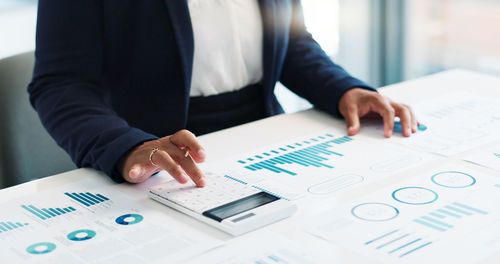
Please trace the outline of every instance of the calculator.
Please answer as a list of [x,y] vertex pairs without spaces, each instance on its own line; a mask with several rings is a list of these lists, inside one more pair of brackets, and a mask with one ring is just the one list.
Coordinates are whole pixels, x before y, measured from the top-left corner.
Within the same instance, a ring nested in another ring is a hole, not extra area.
[[294,214],[297,209],[296,205],[289,201],[267,192],[262,191],[257,188],[235,178],[225,175],[208,172],[206,172],[206,185],[202,188],[196,187],[193,183],[181,184],[174,180],[163,183],[149,188],[149,193],[150,198],[217,228],[232,235],[237,236],[259,228],[288,217]]

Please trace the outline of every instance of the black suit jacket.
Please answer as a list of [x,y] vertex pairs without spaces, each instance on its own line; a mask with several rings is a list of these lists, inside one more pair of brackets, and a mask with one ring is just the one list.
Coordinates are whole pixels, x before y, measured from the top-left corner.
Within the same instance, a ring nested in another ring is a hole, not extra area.
[[[31,102],[38,112],[43,124],[59,145],[65,149],[79,167],[89,166],[105,172],[118,182],[123,179],[114,168],[120,157],[142,142],[174,133],[186,126],[193,58],[193,34],[186,0],[39,0],[36,46],[36,60],[33,78],[28,88]],[[266,112],[270,115],[281,113],[281,108],[273,93],[276,82],[280,81],[295,93],[310,101],[315,107],[338,116],[337,104],[343,93],[353,87],[370,87],[351,76],[331,61],[305,29],[300,0],[259,0],[264,30],[263,57],[264,72],[262,82],[265,92]]]

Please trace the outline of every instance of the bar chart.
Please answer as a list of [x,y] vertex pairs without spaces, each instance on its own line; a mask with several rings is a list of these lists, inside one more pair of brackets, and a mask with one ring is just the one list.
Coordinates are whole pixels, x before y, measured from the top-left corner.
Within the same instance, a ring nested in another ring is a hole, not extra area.
[[0,221],[0,234],[3,233],[21,228],[29,225],[29,223],[14,222],[8,221]]
[[386,252],[386,254],[395,256],[398,258],[403,258],[416,252],[419,251],[432,244],[433,242],[428,240],[423,236],[419,236],[410,232],[406,232],[403,230],[395,229],[384,233],[365,242],[363,245],[373,247],[372,249],[377,250],[377,251],[381,250]]
[[39,208],[33,205],[21,205],[21,209],[22,208],[31,214],[37,217],[42,220],[46,220],[57,217],[58,216],[70,213],[76,211],[76,209],[70,206],[69,207],[61,208]]
[[452,221],[466,217],[476,215],[487,215],[488,212],[463,203],[454,202],[436,210],[431,212],[427,215],[422,216],[413,220],[414,222],[431,229],[437,231],[444,232],[454,227],[454,224],[450,223],[449,219],[453,219]]
[[245,169],[252,171],[265,170],[275,173],[285,173],[294,176],[298,173],[291,170],[285,169],[287,165],[293,164],[305,167],[321,167],[331,169],[334,167],[324,162],[330,160],[335,157],[340,157],[344,156],[343,154],[332,150],[333,146],[351,142],[353,138],[346,136],[336,138],[327,132],[326,134],[298,142],[287,145],[243,159],[236,161],[240,164],[243,164]]
[[100,194],[93,194],[89,192],[85,192],[85,193],[82,192],[78,193],[74,192],[70,193],[69,192],[65,192],[64,194],[80,204],[87,207],[102,203],[110,200],[110,199]]

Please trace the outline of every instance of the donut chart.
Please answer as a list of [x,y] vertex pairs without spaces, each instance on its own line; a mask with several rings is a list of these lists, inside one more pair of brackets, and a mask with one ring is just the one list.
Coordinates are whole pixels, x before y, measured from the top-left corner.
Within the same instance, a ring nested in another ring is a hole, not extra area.
[[451,188],[466,188],[472,186],[476,183],[476,179],[469,174],[463,172],[455,171],[446,171],[435,174],[431,177],[432,182],[437,185],[444,187]]
[[74,241],[83,241],[88,240],[94,237],[95,237],[96,233],[95,231],[86,229],[81,229],[83,230],[77,230],[70,233],[67,236],[68,239]]
[[383,203],[365,203],[354,206],[351,210],[351,214],[355,217],[362,220],[374,222],[380,222],[387,221],[393,219],[399,215],[399,210],[395,207],[391,205]]
[[432,203],[438,199],[438,194],[433,190],[422,187],[405,187],[395,190],[392,194],[393,199],[397,201],[405,204],[416,205],[420,205]]
[[29,246],[26,250],[28,253],[38,255],[50,253],[56,249],[56,245],[52,243],[48,242],[39,242],[41,243],[36,243]]
[[141,215],[137,214],[126,214],[116,218],[115,222],[118,224],[123,225],[131,225],[136,224],[142,221],[145,218]]

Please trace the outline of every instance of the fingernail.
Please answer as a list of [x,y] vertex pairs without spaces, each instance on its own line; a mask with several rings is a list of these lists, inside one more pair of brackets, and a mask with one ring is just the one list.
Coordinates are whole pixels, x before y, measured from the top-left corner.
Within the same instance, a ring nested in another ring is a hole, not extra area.
[[131,168],[130,174],[129,172],[131,178],[134,178],[135,179],[140,177],[140,168],[136,167],[132,169]]
[[201,157],[205,157],[206,154],[204,149],[199,149],[201,150],[198,150],[196,154],[197,154],[197,156]]
[[205,184],[205,180],[203,177],[199,179],[198,182],[198,186],[200,187],[204,187],[206,183]]

